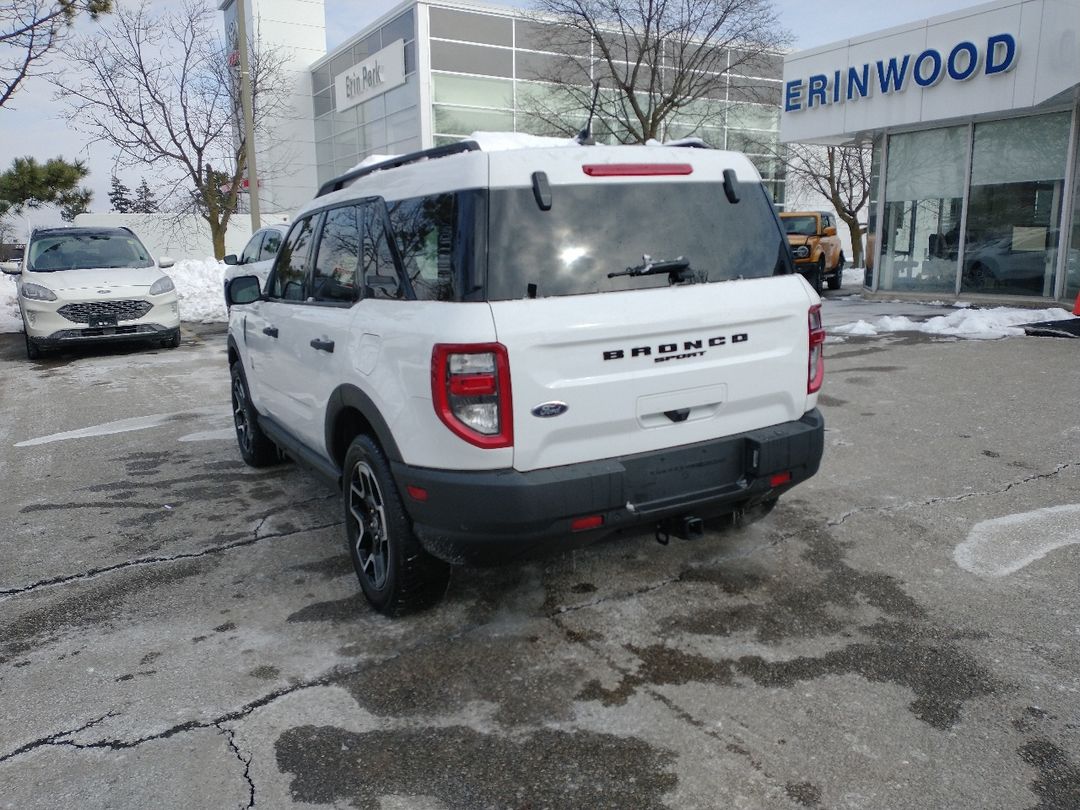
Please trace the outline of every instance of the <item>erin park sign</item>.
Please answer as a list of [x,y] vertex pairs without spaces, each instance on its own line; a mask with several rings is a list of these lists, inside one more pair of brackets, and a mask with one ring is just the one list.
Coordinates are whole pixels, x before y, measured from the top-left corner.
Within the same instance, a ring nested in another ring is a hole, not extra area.
[[335,110],[340,112],[353,107],[405,83],[404,40],[399,39],[366,59],[334,77],[335,95]]
[[916,55],[906,54],[871,61],[787,81],[784,85],[784,113],[795,113],[829,105],[857,101],[876,93],[884,95],[902,92],[912,85],[922,88],[934,87],[945,79],[956,82],[965,82],[979,76],[991,76],[1007,73],[1016,65],[1017,41],[1011,33],[1000,33],[988,37],[984,44],[963,40],[947,51],[929,47]]

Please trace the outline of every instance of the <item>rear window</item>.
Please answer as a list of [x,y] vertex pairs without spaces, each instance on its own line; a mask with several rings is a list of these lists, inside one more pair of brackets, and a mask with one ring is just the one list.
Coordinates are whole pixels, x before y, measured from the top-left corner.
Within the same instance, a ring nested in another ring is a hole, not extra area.
[[105,268],[109,269],[150,267],[154,265],[142,243],[133,234],[82,233],[46,235],[31,242],[28,269],[35,272],[46,272],[76,269]]
[[679,277],[701,283],[760,277],[791,272],[786,245],[763,187],[743,183],[740,202],[731,204],[718,183],[665,183],[619,184],[600,183],[551,187],[551,210],[540,210],[531,188],[490,190],[489,206],[487,300],[570,295],[668,286],[670,274],[608,276],[652,263],[675,262],[685,266]]

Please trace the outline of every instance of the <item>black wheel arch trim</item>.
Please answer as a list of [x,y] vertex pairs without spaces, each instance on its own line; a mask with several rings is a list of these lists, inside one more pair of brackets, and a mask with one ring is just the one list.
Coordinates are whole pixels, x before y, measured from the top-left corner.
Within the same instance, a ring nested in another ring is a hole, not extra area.
[[379,444],[388,459],[393,462],[402,462],[402,457],[388,424],[371,398],[359,388],[350,384],[342,384],[332,393],[328,400],[325,423],[325,436],[326,446],[336,463],[341,466],[344,462],[344,451],[338,459],[334,439],[338,420],[343,411],[350,408],[358,411],[371,427],[374,434],[374,438]]

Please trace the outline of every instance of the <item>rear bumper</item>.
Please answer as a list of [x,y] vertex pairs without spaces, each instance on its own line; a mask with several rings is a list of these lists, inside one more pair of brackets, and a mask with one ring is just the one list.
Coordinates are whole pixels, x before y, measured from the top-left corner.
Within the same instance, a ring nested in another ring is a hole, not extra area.
[[[434,470],[395,463],[392,468],[417,534],[428,553],[453,563],[506,560],[531,553],[583,545],[613,531],[682,515],[707,518],[729,513],[769,500],[816,473],[823,453],[824,420],[816,408],[797,421],[693,445],[524,473],[512,469],[474,472]],[[576,534],[571,531],[572,519],[597,515],[603,517],[603,527]],[[410,487],[426,490],[428,499],[419,501],[407,494]],[[791,478],[773,486],[772,475],[788,473]]]

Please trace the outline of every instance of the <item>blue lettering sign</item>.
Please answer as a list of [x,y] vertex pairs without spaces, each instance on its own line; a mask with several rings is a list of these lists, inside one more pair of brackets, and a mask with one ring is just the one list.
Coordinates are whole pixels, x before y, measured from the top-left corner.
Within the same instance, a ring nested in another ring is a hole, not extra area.
[[801,79],[796,79],[786,83],[785,90],[785,112],[794,112],[802,109],[802,87],[803,83]]
[[834,72],[832,87],[832,103],[839,103],[841,99],[841,71],[838,70]]
[[[921,53],[916,59],[913,68],[913,78],[920,87],[929,87],[935,85],[942,77],[942,58],[939,52],[931,48]],[[929,61],[932,65],[928,76],[925,70],[924,66]]]
[[[1001,34],[989,37],[987,46],[985,74],[989,75],[1006,72],[1013,68],[1017,49],[1015,38],[1009,34]],[[1000,50],[1004,50],[1004,54],[1000,60],[996,59]]]
[[848,101],[858,98],[865,98],[869,93],[869,72],[870,68],[869,64],[863,64],[861,71],[861,75],[855,67],[849,67],[847,79],[847,90],[846,97]]
[[815,99],[819,100],[820,105],[824,105],[828,104],[827,93],[828,77],[823,74],[817,74],[809,76],[807,95],[807,109],[815,107]]
[[902,92],[906,83],[907,71],[911,55],[904,55],[899,66],[895,57],[890,59],[887,64],[881,61],[876,62],[879,85],[883,94],[887,94],[891,92]]
[[[965,41],[957,44],[952,50],[948,58],[947,69],[950,78],[957,81],[965,81],[975,73],[979,65],[980,59],[978,49],[973,43]],[[967,58],[963,68],[958,67],[958,57],[962,54],[966,54]]]

